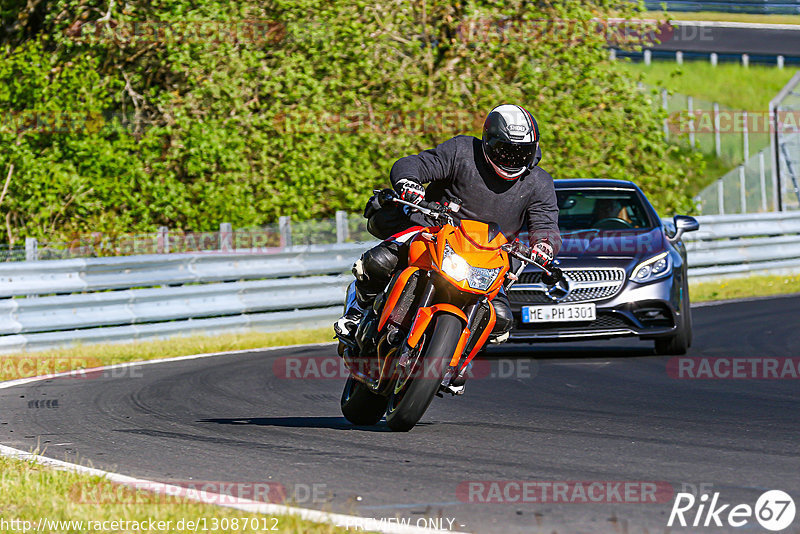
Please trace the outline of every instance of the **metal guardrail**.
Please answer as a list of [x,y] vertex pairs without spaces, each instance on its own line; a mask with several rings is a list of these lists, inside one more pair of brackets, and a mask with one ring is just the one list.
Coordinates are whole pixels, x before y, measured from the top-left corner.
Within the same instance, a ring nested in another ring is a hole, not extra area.
[[645,0],[645,5],[647,9],[659,11],[663,9],[673,12],[698,12],[705,11],[739,13],[772,14],[800,14],[800,1],[796,0],[772,1],[767,0],[709,1],[674,0]]
[[755,274],[800,272],[800,212],[771,212],[767,213],[699,216],[700,230],[684,236],[688,256],[689,274],[691,280],[709,280]]
[[[369,243],[347,243],[332,245],[290,247],[282,251],[245,250],[183,254],[161,254],[100,258],[0,263],[0,353],[43,349],[66,344],[141,340],[199,333],[212,334],[253,330],[271,331],[329,325],[340,314],[344,291],[351,278],[346,272]],[[690,278],[699,280],[766,272],[800,272],[800,213],[702,216],[700,231],[686,235]]]

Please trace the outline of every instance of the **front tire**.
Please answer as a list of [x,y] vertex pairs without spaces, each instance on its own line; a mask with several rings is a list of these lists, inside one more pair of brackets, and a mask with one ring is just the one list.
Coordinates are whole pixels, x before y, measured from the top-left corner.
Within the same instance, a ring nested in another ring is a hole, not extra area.
[[363,426],[369,426],[377,424],[383,416],[386,410],[388,402],[388,398],[375,393],[366,385],[351,376],[349,376],[345,384],[341,399],[341,409],[342,413],[347,420],[356,425]]
[[463,330],[463,324],[457,317],[447,314],[440,314],[435,317],[432,333],[422,349],[422,353],[416,361],[407,378],[400,376],[397,385],[389,399],[386,415],[387,424],[394,431],[408,431],[416,425],[427,409],[439,389],[444,371],[451,359]]
[[692,342],[692,328],[691,311],[688,290],[688,284],[684,281],[682,301],[682,307],[683,311],[680,323],[676,332],[673,336],[655,340],[655,350],[658,355],[682,355],[686,353]]

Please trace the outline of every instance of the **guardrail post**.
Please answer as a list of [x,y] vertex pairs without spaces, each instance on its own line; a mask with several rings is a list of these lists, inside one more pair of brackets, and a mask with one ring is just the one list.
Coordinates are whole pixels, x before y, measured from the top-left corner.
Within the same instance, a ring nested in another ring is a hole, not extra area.
[[612,61],[616,60],[616,51],[614,48],[610,48],[609,53],[609,59]]
[[679,65],[682,65],[683,63],[683,52],[681,51],[676,51],[675,56],[676,63]]
[[[661,92],[662,107],[665,112],[669,111],[668,110],[668,92],[666,89],[662,89]],[[669,136],[669,117],[665,117],[663,125],[664,133],[664,137],[668,142]]]
[[38,261],[38,242],[36,238],[25,238],[25,247],[26,261]]
[[346,211],[336,211],[335,217],[336,223],[337,243],[342,243],[346,242],[349,238],[348,215]]
[[292,236],[291,221],[290,217],[286,216],[279,216],[279,230],[281,238],[281,245],[284,247],[292,247]]
[[693,148],[695,147],[694,116],[693,115],[693,96],[687,96],[687,103],[689,118],[689,139],[690,147]]
[[739,175],[740,195],[741,214],[747,213],[746,198],[746,177],[745,168],[744,164],[739,166]]
[[749,67],[749,55],[747,54],[742,54],[742,65],[745,67]]
[[711,66],[716,67],[718,64],[718,54],[714,52],[713,51],[710,55],[710,62]]
[[782,55],[778,55],[776,59],[778,69],[783,69],[784,67],[784,56]]
[[717,157],[721,157],[721,141],[720,124],[719,105],[716,101],[713,105],[714,135],[715,135],[715,152]]
[[158,228],[157,237],[157,253],[161,254],[165,254],[169,253],[169,230],[167,226],[162,226]]
[[719,214],[725,214],[724,207],[724,183],[722,179],[718,180],[718,202]]
[[762,211],[768,211],[767,201],[766,184],[766,177],[765,160],[764,151],[762,150],[759,154],[759,174],[761,193],[761,197]]
[[748,119],[748,115],[747,111],[743,111],[742,115],[743,149],[743,158],[745,163],[749,157],[749,136]]
[[233,248],[233,234],[232,227],[231,223],[220,223],[219,232],[219,248],[221,251],[230,252]]
[[651,64],[652,54],[651,50],[644,50],[643,54],[643,58],[644,64],[649,66]]

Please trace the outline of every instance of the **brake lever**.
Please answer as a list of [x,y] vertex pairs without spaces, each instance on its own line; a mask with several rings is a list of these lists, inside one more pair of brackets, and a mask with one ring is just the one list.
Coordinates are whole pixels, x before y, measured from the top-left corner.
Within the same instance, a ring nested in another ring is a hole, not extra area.
[[426,215],[433,216],[436,212],[433,210],[418,205],[411,202],[405,201],[399,198],[395,197],[392,200],[396,203],[414,208],[415,209]]
[[[503,247],[507,253],[523,262],[519,269],[514,274],[518,279],[527,264],[532,264],[540,269],[543,273],[549,277],[554,276],[554,270],[549,269],[541,265],[532,258],[515,251],[513,245],[508,244]],[[517,280],[512,280],[506,287],[510,287]]]
[[440,209],[433,209],[424,207],[414,203],[408,202],[396,197],[393,197],[393,201],[399,204],[408,206],[432,218],[436,224],[441,224],[441,219],[445,218],[444,222],[455,226],[455,221],[446,207],[441,205]]

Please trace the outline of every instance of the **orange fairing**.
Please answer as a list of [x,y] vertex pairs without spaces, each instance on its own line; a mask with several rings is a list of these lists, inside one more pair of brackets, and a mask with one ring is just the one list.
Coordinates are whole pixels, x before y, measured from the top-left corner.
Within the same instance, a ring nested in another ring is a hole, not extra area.
[[[435,270],[456,287],[467,293],[495,295],[502,285],[505,273],[508,269],[508,256],[500,247],[508,242],[501,232],[492,232],[490,225],[478,221],[464,220],[459,226],[445,225],[436,231],[435,239],[426,239],[424,231],[412,241],[409,256],[409,264],[414,265],[426,270]],[[470,286],[470,280],[476,269],[496,273],[492,279],[484,278],[488,286]],[[455,274],[455,268],[460,269],[460,275]]]
[[413,266],[407,268],[400,273],[388,296],[384,305],[379,324],[379,330],[383,329],[385,324],[395,307],[411,275],[419,269]]
[[[411,331],[407,342],[410,347],[415,348],[420,339],[427,328],[434,314],[438,312],[445,312],[459,317],[466,326],[467,318],[462,310],[450,304],[444,303],[440,303],[429,307],[422,307],[418,309],[417,314],[411,328]],[[458,344],[461,345],[461,339]],[[460,349],[463,350],[463,345]]]

